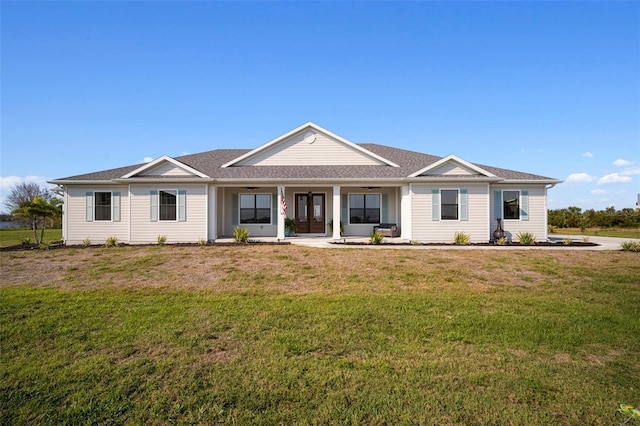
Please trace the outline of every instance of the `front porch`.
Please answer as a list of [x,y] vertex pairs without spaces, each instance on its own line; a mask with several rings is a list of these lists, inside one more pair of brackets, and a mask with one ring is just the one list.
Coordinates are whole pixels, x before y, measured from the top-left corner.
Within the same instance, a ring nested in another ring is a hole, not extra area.
[[293,185],[285,186],[273,186],[219,187],[210,192],[210,211],[216,211],[215,219],[210,218],[209,240],[215,241],[232,239],[234,229],[239,226],[247,228],[252,238],[258,238],[265,241],[269,238],[275,241],[284,241],[286,237],[285,218],[294,224],[293,238],[317,238],[326,237],[336,241],[348,237],[357,237],[368,238],[376,226],[382,223],[395,223],[401,230],[401,201],[403,188],[398,186],[379,186]]

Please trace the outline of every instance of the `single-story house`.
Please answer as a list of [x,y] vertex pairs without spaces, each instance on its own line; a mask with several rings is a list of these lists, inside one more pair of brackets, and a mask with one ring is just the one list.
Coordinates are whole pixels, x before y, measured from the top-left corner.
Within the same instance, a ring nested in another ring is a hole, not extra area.
[[377,144],[356,144],[313,123],[308,122],[254,149],[221,149],[177,157],[163,156],[147,163],[57,179],[50,182],[58,185],[64,200],[63,237],[66,244],[81,244],[85,239],[98,244],[112,237],[130,244],[155,243],[163,235],[168,243],[211,241],[232,235],[236,226],[246,227],[252,237],[275,237],[285,239],[285,216],[295,220],[298,235],[340,238],[340,226],[331,226],[341,222],[344,236],[369,236],[377,224],[396,224],[402,240],[425,242],[451,242],[456,232],[468,233],[472,242],[491,241],[499,218],[508,238],[524,231],[534,234],[537,240],[547,240],[547,190],[561,181],[548,177],[471,163],[455,155],[440,157]]

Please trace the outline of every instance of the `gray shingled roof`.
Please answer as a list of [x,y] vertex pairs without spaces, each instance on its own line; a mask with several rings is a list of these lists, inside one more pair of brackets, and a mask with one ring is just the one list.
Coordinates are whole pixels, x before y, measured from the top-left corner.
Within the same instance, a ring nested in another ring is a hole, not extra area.
[[[215,179],[233,180],[260,179],[395,179],[404,178],[442,159],[441,157],[375,144],[358,144],[363,148],[401,166],[393,167],[384,165],[374,166],[258,166],[231,167],[223,168],[221,166],[251,151],[247,149],[223,149],[176,157],[175,159]],[[143,163],[129,166],[63,178],[57,180],[73,180],[84,181],[117,179],[145,165]],[[528,180],[555,181],[555,179],[547,177],[511,170],[476,164],[476,165],[500,178],[508,180]],[[469,179],[471,175],[463,177]]]

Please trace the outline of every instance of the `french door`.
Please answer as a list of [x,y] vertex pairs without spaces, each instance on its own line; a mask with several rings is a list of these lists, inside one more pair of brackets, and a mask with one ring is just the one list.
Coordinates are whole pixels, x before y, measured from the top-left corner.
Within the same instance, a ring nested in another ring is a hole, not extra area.
[[296,216],[295,220],[297,225],[297,233],[325,233],[325,194],[314,194],[310,192],[308,193],[295,195],[296,203]]

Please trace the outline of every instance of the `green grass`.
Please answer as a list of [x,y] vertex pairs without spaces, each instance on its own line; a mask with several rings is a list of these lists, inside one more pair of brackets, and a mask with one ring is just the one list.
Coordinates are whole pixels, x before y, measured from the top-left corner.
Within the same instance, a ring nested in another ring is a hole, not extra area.
[[[7,247],[20,244],[25,240],[29,240],[30,244],[34,242],[33,230],[29,229],[2,228],[0,231],[0,247]],[[62,236],[62,229],[45,229],[44,240],[48,242],[53,241],[61,240]],[[38,231],[38,236],[40,235],[40,231]]]
[[[295,247],[223,249],[215,247],[172,248],[165,247],[67,250],[1,255],[0,261],[15,264],[3,271],[0,289],[0,424],[170,423],[291,424],[617,424],[623,419],[614,413],[621,402],[640,404],[640,263],[635,253],[539,252],[534,253],[335,250],[320,250]],[[22,283],[19,274],[43,263],[55,277],[46,282]],[[293,275],[308,274],[303,287],[294,288],[286,268],[294,268]],[[508,264],[511,282],[498,269]],[[320,267],[327,262],[334,265],[333,271]],[[476,267],[468,271],[466,261]]]
[[583,233],[579,228],[556,228],[555,234],[568,235],[574,235],[595,236],[610,237],[627,238],[640,239],[640,228],[586,228]]

